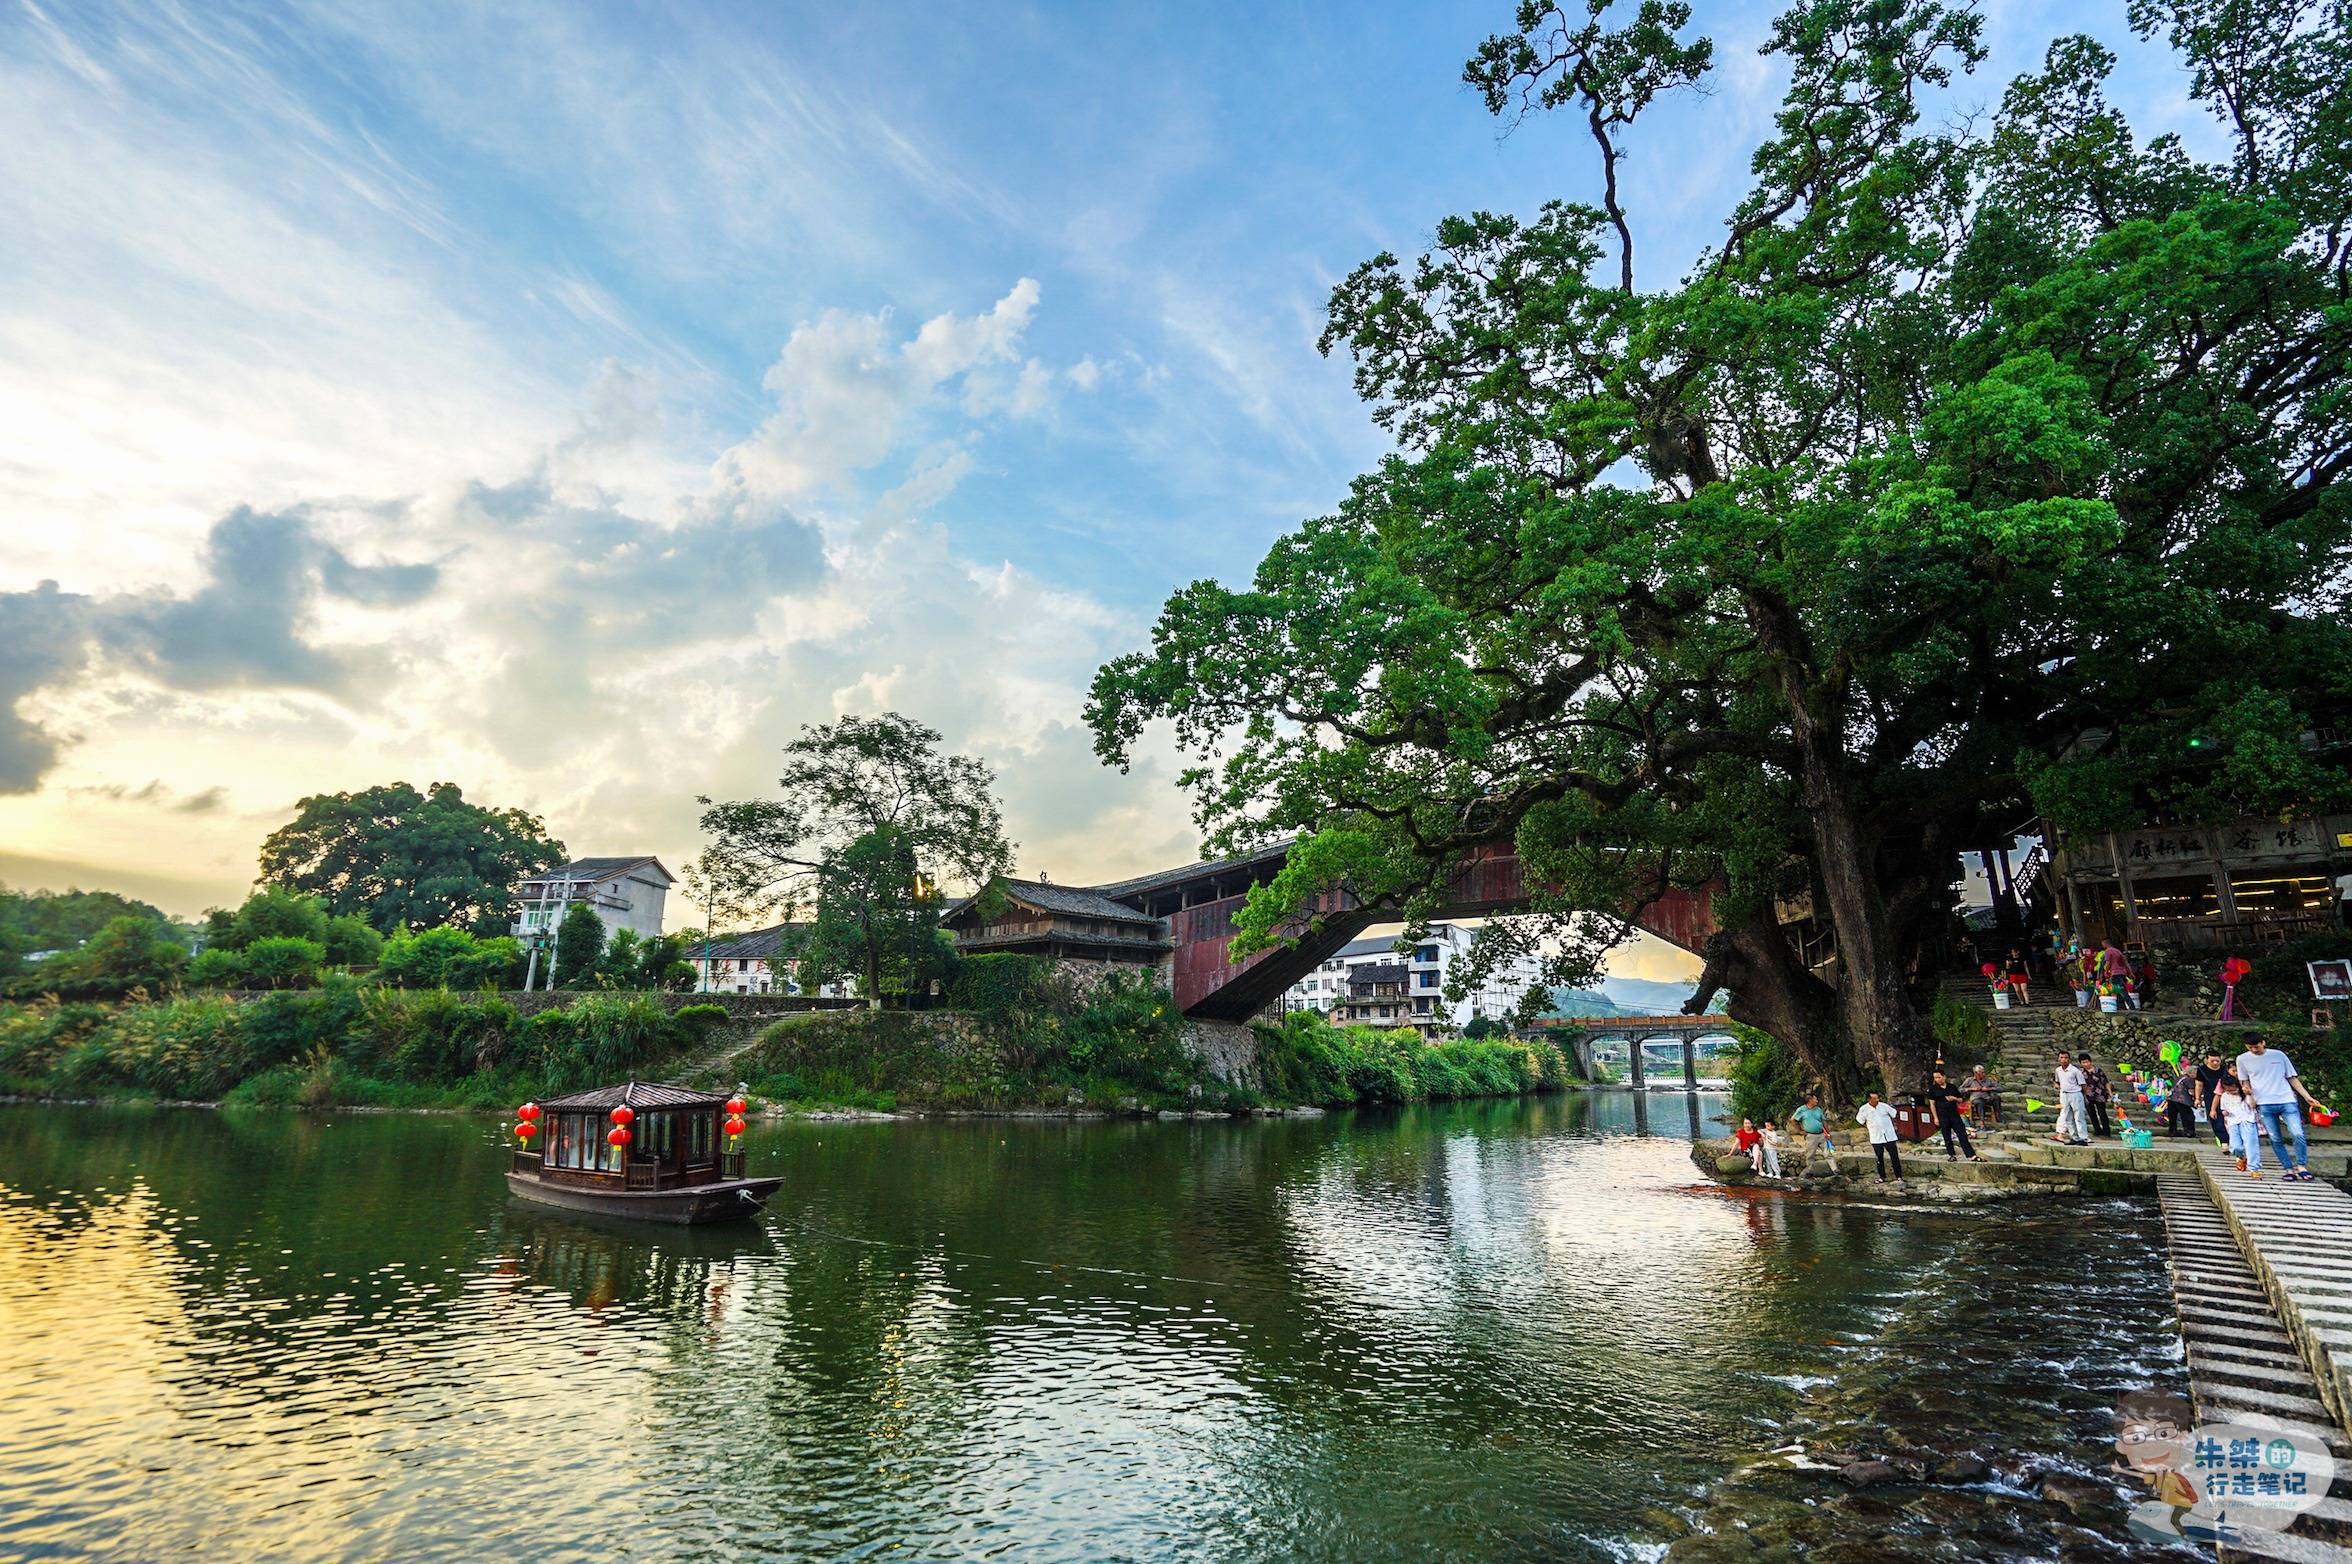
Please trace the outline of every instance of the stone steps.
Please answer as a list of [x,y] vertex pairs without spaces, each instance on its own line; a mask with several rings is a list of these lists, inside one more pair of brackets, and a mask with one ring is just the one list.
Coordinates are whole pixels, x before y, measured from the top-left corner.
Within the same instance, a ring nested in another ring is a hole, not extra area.
[[2202,1163],[2192,1171],[2167,1171],[2154,1179],[2167,1232],[2168,1256],[2190,1374],[2192,1399],[2199,1421],[2237,1421],[2307,1433],[2323,1441],[2339,1463],[2327,1496],[2284,1532],[2249,1532],[2221,1552],[2223,1557],[2273,1559],[2298,1564],[2352,1564],[2352,1456],[2352,1441],[2322,1397],[2321,1388],[2239,1244]]

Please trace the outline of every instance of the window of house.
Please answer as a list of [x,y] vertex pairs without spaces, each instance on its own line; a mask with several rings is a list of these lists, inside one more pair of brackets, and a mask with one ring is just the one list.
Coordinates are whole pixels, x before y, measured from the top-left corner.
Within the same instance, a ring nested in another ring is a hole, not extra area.
[[1414,961],[1434,963],[1439,959],[1439,947],[1433,944],[1419,946],[1414,953]]
[[1437,987],[1439,982],[1439,975],[1433,971],[1417,973],[1418,986],[1427,989],[1433,989]]

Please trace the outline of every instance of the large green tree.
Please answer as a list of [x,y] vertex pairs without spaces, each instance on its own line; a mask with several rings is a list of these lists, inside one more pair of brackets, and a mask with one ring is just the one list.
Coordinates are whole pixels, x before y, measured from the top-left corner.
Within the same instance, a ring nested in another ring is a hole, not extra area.
[[831,724],[805,726],[785,748],[778,797],[730,802],[699,798],[708,844],[690,879],[694,896],[735,916],[758,917],[817,905],[829,865],[849,845],[878,831],[890,832],[910,878],[900,895],[955,882],[981,886],[1010,864],[1014,846],[1006,839],[991,769],[977,758],[940,752],[941,733],[896,712],[874,717],[846,716]]
[[[1782,14],[1763,47],[1790,82],[1745,194],[1687,272],[1660,283],[1636,263],[1640,225],[1615,174],[1652,106],[1713,67],[1683,4],[1529,4],[1470,60],[1465,77],[1496,114],[1565,113],[1599,160],[1593,199],[1446,220],[1417,262],[1378,255],[1335,290],[1324,346],[1353,354],[1359,388],[1400,445],[1328,515],[1279,540],[1244,590],[1200,581],[1170,599],[1147,650],[1103,669],[1089,710],[1103,757],[1124,765],[1146,723],[1165,718],[1205,763],[1188,777],[1222,846],[1306,833],[1282,878],[1251,897],[1244,941],[1277,939],[1316,891],[1338,884],[1422,917],[1467,849],[1514,839],[1564,951],[1550,977],[1575,982],[1599,948],[1583,912],[1626,913],[1667,885],[1723,882],[1703,983],[1841,1089],[1873,1062],[1895,1088],[1919,1085],[1932,1052],[1919,957],[1947,915],[1958,850],[1996,840],[2032,811],[2063,832],[2141,819],[2303,811],[2348,795],[2341,755],[2311,741],[2352,694],[2345,602],[2352,436],[2352,55],[2344,6],[2219,0],[2135,0],[2132,25],[2177,49],[2228,150],[2201,160],[2176,135],[2139,136],[2104,94],[2113,58],[2092,39],[2060,38],[1982,124],[1939,106],[1980,55],[1976,17],[1930,0],[1818,0]],[[1835,964],[1809,966],[1774,920],[1772,890],[1789,877],[1809,888]]]
[[777,959],[791,964],[802,992],[813,992],[843,976],[853,977],[870,1008],[881,1008],[887,995],[905,997],[922,991],[933,978],[946,978],[949,963],[939,924],[943,898],[916,869],[912,843],[903,829],[888,825],[875,827],[827,855],[819,871],[813,919],[787,931]]
[[487,936],[504,932],[510,915],[512,888],[522,880],[566,861],[563,844],[548,837],[541,818],[518,809],[497,809],[467,802],[456,785],[438,782],[422,793],[403,781],[354,792],[314,795],[300,800],[293,820],[267,837],[260,853],[260,881],[319,896],[333,915],[355,914],[386,935],[403,928],[453,924]]

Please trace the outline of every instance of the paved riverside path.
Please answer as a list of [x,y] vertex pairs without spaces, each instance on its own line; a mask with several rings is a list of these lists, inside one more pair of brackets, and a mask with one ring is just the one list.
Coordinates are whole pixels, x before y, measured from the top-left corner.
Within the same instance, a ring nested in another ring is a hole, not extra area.
[[2254,1533],[2232,1542],[2223,1557],[2276,1560],[2297,1564],[2352,1564],[2352,1440],[2319,1398],[2317,1381],[2284,1328],[2201,1173],[2162,1172],[2156,1178],[2195,1410],[2200,1422],[2230,1421],[2311,1434],[2325,1443],[2338,1464],[2337,1477],[2326,1498],[2285,1533]]

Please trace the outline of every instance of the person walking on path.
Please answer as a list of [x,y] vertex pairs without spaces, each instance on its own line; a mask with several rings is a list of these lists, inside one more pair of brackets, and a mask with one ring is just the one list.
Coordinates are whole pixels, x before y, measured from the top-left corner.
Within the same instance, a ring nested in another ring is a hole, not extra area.
[[2107,1107],[2113,1094],[2110,1079],[2104,1070],[2096,1065],[2090,1053],[2086,1052],[2075,1061],[2084,1079],[2084,1100],[2089,1119],[2090,1134],[2103,1138],[2114,1135]]
[[1985,1065],[1977,1064],[1960,1086],[1969,1099],[1970,1117],[1979,1129],[1999,1125],[2001,1117],[2001,1093],[1998,1081],[1989,1074]]
[[[2263,1175],[2260,1145],[2260,1115],[2234,1082],[2223,1087],[2219,1094],[2219,1116],[2226,1124],[2232,1153],[2238,1169],[2258,1179]],[[2286,1178],[2294,1178],[2290,1165]]]
[[2218,1095],[2224,1083],[2235,1080],[2234,1070],[2223,1062],[2221,1053],[2208,1050],[2197,1070],[2197,1082],[2194,1103],[2197,1113],[2208,1120],[2209,1127],[2217,1143],[2226,1151],[2229,1146],[2227,1126],[2218,1106]]
[[2070,1052],[2060,1051],[2053,1077],[2059,1099],[2059,1114],[2052,1139],[2079,1146],[2089,1144],[2086,1127],[2083,1072],[2073,1063]]
[[[1936,1070],[1932,1075],[1928,1093],[1938,1127],[1941,1132],[1948,1161],[1956,1161],[1962,1153],[1972,1162],[1981,1160],[1971,1142],[1967,1123],[1960,1110],[1961,1104],[1944,1071]],[[1955,1138],[1959,1149],[1955,1153]]]
[[1761,1131],[1756,1153],[1760,1170],[1765,1176],[1778,1180],[1784,1177],[1778,1155],[1782,1137],[1774,1120],[1767,1119]]
[[2313,1178],[2308,1167],[2308,1148],[2302,1113],[2303,1104],[2319,1111],[2321,1105],[2307,1092],[2288,1054],[2268,1047],[2265,1037],[2257,1032],[2247,1036],[2247,1050],[2237,1058],[2237,1072],[2243,1091],[2268,1129],[2282,1167],[2282,1180],[2308,1183]]
[[1803,1146],[1806,1163],[1809,1167],[1816,1157],[1827,1155],[1834,1161],[1834,1146],[1826,1130],[1826,1119],[1817,1095],[1809,1094],[1803,1105],[1792,1111],[1791,1122],[1795,1130],[1804,1136]]
[[2196,1134],[2196,1108],[2199,1078],[2199,1072],[2193,1063],[2180,1063],[2167,1100],[2166,1121],[2168,1138],[2190,1138]]
[[2030,1007],[2030,974],[2026,957],[2021,949],[2013,946],[2005,961],[2005,981],[2020,1007]]
[[1879,1092],[1872,1091],[1856,1115],[1856,1122],[1866,1131],[1880,1182],[1886,1182],[1890,1163],[1896,1180],[1903,1179],[1894,1108],[1882,1101]]

